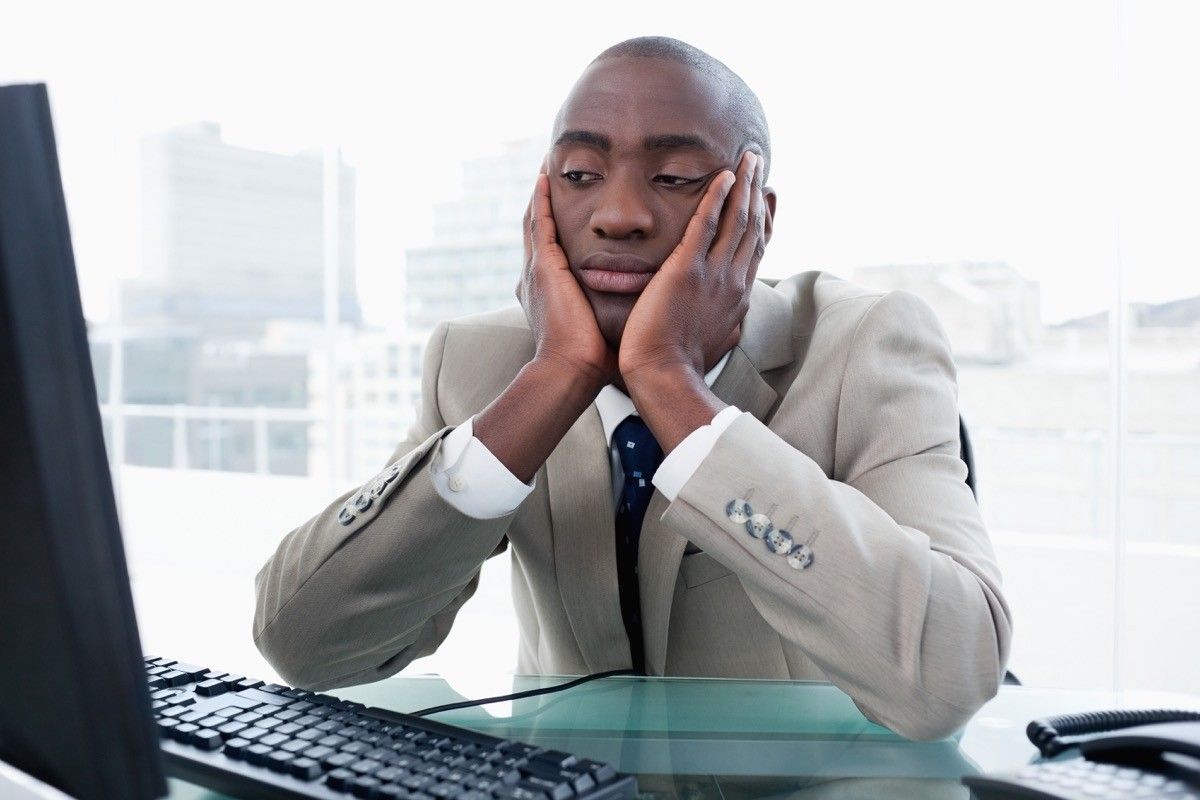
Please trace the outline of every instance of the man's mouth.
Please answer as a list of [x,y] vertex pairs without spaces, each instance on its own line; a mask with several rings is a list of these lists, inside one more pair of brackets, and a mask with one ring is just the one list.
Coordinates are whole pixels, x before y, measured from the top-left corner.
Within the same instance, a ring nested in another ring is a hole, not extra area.
[[657,266],[636,256],[601,252],[586,257],[580,264],[580,280],[593,291],[623,294],[633,294],[641,292],[648,284],[657,270]]

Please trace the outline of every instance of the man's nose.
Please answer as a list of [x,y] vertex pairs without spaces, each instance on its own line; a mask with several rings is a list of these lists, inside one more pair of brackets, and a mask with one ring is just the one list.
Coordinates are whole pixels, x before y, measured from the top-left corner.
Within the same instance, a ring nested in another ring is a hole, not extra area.
[[594,234],[601,238],[617,239],[638,238],[644,239],[653,235],[654,217],[644,189],[634,181],[611,176],[603,184],[591,217],[591,226]]

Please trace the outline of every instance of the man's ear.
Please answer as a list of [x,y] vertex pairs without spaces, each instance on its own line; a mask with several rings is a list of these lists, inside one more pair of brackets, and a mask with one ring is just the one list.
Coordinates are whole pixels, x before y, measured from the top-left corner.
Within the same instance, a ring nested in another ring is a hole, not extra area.
[[773,225],[773,221],[776,210],[777,196],[775,191],[770,187],[763,187],[762,191],[765,204],[764,235],[764,244],[769,243],[772,235]]

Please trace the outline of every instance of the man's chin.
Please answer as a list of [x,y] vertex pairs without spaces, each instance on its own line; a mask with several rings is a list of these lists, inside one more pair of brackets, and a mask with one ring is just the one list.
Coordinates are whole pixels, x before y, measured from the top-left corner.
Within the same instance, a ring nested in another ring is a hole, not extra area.
[[601,333],[605,340],[614,351],[619,350],[622,335],[630,313],[639,295],[598,293],[587,290],[587,295]]

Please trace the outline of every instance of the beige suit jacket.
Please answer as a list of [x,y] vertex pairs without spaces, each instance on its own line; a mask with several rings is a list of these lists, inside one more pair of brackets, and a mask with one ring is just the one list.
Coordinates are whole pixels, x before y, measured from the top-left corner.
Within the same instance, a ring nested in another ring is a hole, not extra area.
[[[829,680],[848,693],[868,717],[910,738],[936,738],[957,729],[997,690],[1007,659],[1012,627],[997,564],[959,455],[955,369],[946,336],[925,304],[909,293],[868,291],[824,273],[808,272],[782,281],[756,281],[741,338],[712,389],[722,400],[743,409],[672,503],[655,491],[640,538],[639,571],[647,669],[651,674]],[[436,649],[475,588],[483,561],[511,546],[513,595],[519,622],[519,672],[582,675],[631,665],[617,589],[609,447],[594,405],[579,418],[538,473],[534,492],[509,516],[483,520],[467,517],[445,502],[433,487],[429,468],[448,432],[493,401],[535,353],[524,312],[516,306],[440,324],[426,348],[420,418],[397,448],[391,467],[287,535],[256,577],[255,642],[282,677],[298,686],[321,689],[379,680]],[[813,549],[813,564],[798,572],[727,516],[729,501],[743,498]],[[360,491],[371,505],[354,509]]]

